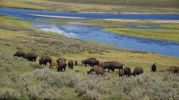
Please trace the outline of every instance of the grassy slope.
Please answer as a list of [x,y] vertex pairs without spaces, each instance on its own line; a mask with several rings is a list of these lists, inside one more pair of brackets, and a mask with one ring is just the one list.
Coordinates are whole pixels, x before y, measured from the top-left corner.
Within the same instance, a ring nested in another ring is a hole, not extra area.
[[[168,2],[167,0],[163,0],[157,1],[159,3],[149,2],[147,0],[147,4],[145,1],[138,2],[134,1],[132,2],[128,1],[126,2],[115,0],[108,2],[110,1],[104,1],[102,2],[97,0],[96,2],[92,1],[92,3],[88,2],[90,1],[83,0],[76,3],[76,1],[68,1],[64,0],[60,1],[56,0],[18,0],[1,0],[0,6],[7,7],[25,8],[32,9],[52,10],[63,11],[82,11],[101,12],[118,13],[122,13],[126,12],[135,13],[178,13],[179,11],[177,4],[177,0],[175,0]],[[154,4],[154,8],[150,6]],[[143,2],[146,4],[141,4],[141,2]],[[125,3],[127,4],[124,4]],[[148,4],[150,5],[147,5]],[[144,5],[146,6],[143,6]]]
[[147,0],[124,0],[126,1],[122,0],[109,0],[111,1],[107,0],[51,0],[53,1],[68,2],[78,3],[91,4],[99,4],[114,5],[130,5],[145,6],[152,6],[159,7],[157,6],[161,7],[159,6],[164,7],[179,7],[178,2],[179,4],[178,0],[156,0],[158,1],[154,0],[149,0],[151,1]]
[[[148,78],[151,75],[149,66],[156,61],[159,65],[158,70],[165,70],[171,65],[179,65],[179,59],[161,56],[157,54],[146,53],[130,51],[122,50],[116,48],[105,44],[83,41],[78,40],[74,39],[70,39],[60,35],[34,30],[31,23],[22,21],[14,18],[4,16],[0,16],[1,21],[0,26],[0,52],[0,80],[1,78],[0,85],[1,85],[0,92],[0,96],[15,98],[27,99],[30,97],[31,99],[36,98],[41,98],[41,99],[45,97],[50,98],[59,98],[67,100],[72,99],[91,99],[95,98],[106,99],[133,98],[137,95],[129,96],[127,92],[124,92],[124,94],[119,94],[123,91],[119,86],[125,87],[129,89],[134,89],[138,87],[140,89],[142,83],[146,87],[142,80],[149,79],[144,81],[148,82],[152,81],[152,86],[154,85],[161,90],[161,94],[165,92],[164,88],[160,88],[161,83],[167,87],[171,89],[171,88],[167,81],[163,81],[158,75],[162,75],[166,73],[157,72],[154,76],[152,80]],[[38,62],[30,63],[24,59],[12,57],[12,56],[16,50],[34,51],[39,55],[47,54],[51,56],[55,59],[58,57],[64,57],[68,60],[70,59],[80,61],[85,58],[94,57],[102,61],[117,60],[121,62],[126,64],[131,67],[139,66],[144,67],[145,73],[149,73],[149,75],[145,74],[144,76],[128,79],[123,78],[121,79],[118,78],[117,71],[108,75],[104,77],[90,76],[86,76],[86,72],[90,68],[80,67],[76,67],[74,71],[68,70],[63,73],[57,73],[56,70],[49,70],[47,67],[49,66],[39,66]],[[76,95],[79,93],[83,93],[84,90],[85,94],[79,97]],[[34,67],[41,68],[43,69],[34,69]],[[146,88],[142,88],[147,90],[145,91],[150,91]],[[154,97],[151,94],[147,96]],[[175,84],[178,81],[174,81]],[[156,83],[156,82],[160,82],[160,84]],[[145,96],[140,98],[146,98]],[[158,80],[155,82],[153,80]],[[127,91],[131,93],[132,91]],[[123,97],[120,96],[123,95]]]

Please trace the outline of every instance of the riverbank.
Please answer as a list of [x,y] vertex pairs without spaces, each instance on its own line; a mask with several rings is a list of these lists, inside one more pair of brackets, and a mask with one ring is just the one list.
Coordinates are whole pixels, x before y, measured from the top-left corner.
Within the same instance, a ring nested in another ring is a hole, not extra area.
[[[157,1],[158,2],[158,6],[156,3],[155,4],[147,5],[151,3],[152,2],[148,3],[150,2],[144,3],[146,2],[145,0],[132,4],[133,0],[131,3],[128,1],[124,3],[128,3],[126,4],[122,4],[125,2],[121,2],[113,3],[111,5],[111,1],[104,4],[100,4],[99,2],[93,3],[86,3],[78,1],[78,4],[76,1],[76,3],[72,1],[63,1],[47,0],[29,0],[31,1],[23,0],[1,0],[0,6],[3,7],[9,7],[27,9],[36,9],[40,10],[59,11],[63,11],[82,12],[93,12],[117,13],[171,13],[179,13],[179,9],[175,2],[178,2],[175,0],[169,2],[163,1]],[[144,2],[143,6],[139,3]],[[165,5],[162,5],[163,4]],[[152,6],[153,5],[155,6]]]

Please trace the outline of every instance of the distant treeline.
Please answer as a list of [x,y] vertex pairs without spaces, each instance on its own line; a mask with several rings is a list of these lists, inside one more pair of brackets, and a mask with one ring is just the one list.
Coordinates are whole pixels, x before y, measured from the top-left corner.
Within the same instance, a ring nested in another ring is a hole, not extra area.
[[77,3],[92,4],[103,4],[118,5],[125,5],[140,6],[155,7],[179,7],[179,0],[49,0],[52,1],[69,2]]

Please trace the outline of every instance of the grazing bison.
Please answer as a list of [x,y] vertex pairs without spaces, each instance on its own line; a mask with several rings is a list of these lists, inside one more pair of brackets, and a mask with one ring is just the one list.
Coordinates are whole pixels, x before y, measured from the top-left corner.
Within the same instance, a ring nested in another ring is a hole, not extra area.
[[129,67],[125,67],[123,70],[123,74],[127,76],[131,76],[131,68]]
[[152,63],[151,70],[152,72],[156,72],[157,66],[157,64],[155,62],[153,65]]
[[78,62],[76,60],[75,62],[75,66],[78,66]]
[[39,64],[42,65],[47,65],[47,63],[51,64],[52,60],[52,58],[48,56],[42,56],[39,60]]
[[91,70],[86,73],[90,74],[93,73],[93,72],[98,75],[104,75],[105,71],[104,68],[97,66],[98,67],[91,68]]
[[26,57],[26,53],[23,51],[16,51],[16,52],[13,56],[21,57],[25,58]]
[[73,61],[71,60],[69,60],[68,63],[68,68],[73,69],[74,65]]
[[143,73],[143,68],[139,67],[135,67],[133,72],[132,75],[137,76],[135,75],[139,75]]
[[26,59],[33,62],[34,61],[36,61],[37,56],[38,55],[32,52],[30,52],[26,54]]
[[94,66],[99,64],[99,61],[95,58],[89,58],[85,60],[83,60],[81,61],[84,66],[85,64],[85,67],[88,65],[92,67],[94,67]]
[[57,65],[58,63],[57,71],[65,71],[66,69],[66,64],[67,66],[66,62],[66,59],[64,58],[61,58],[57,59]]
[[62,62],[60,61],[66,62],[66,59],[64,58],[59,58],[55,61],[57,61],[57,63]]
[[108,69],[108,71],[112,70],[114,73],[115,69],[123,69],[124,64],[122,64],[116,61],[107,61],[109,62],[104,62],[99,65],[100,66],[104,68],[104,69]]
[[174,73],[179,73],[179,66],[173,66],[169,67],[168,71]]

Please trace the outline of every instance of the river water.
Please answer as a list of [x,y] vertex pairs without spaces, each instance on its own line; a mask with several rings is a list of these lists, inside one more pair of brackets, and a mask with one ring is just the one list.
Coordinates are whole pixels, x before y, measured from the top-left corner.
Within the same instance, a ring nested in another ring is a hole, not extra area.
[[17,17],[21,19],[26,20],[33,22],[36,28],[41,30],[48,31],[56,32],[64,35],[71,38],[75,38],[83,40],[89,40],[107,43],[112,44],[120,48],[124,48],[126,49],[142,51],[158,53],[162,55],[177,57],[179,57],[179,42],[167,41],[160,40],[146,39],[122,35],[117,35],[113,33],[104,31],[99,27],[94,26],[80,25],[69,25],[51,24],[37,21],[37,19],[41,18],[45,18],[48,20],[58,19],[61,20],[78,20],[89,19],[87,20],[94,19],[116,19],[145,20],[179,20],[179,14],[115,14],[95,13],[88,13],[68,12],[56,12],[37,10],[18,9],[10,8],[0,8],[0,14]]

